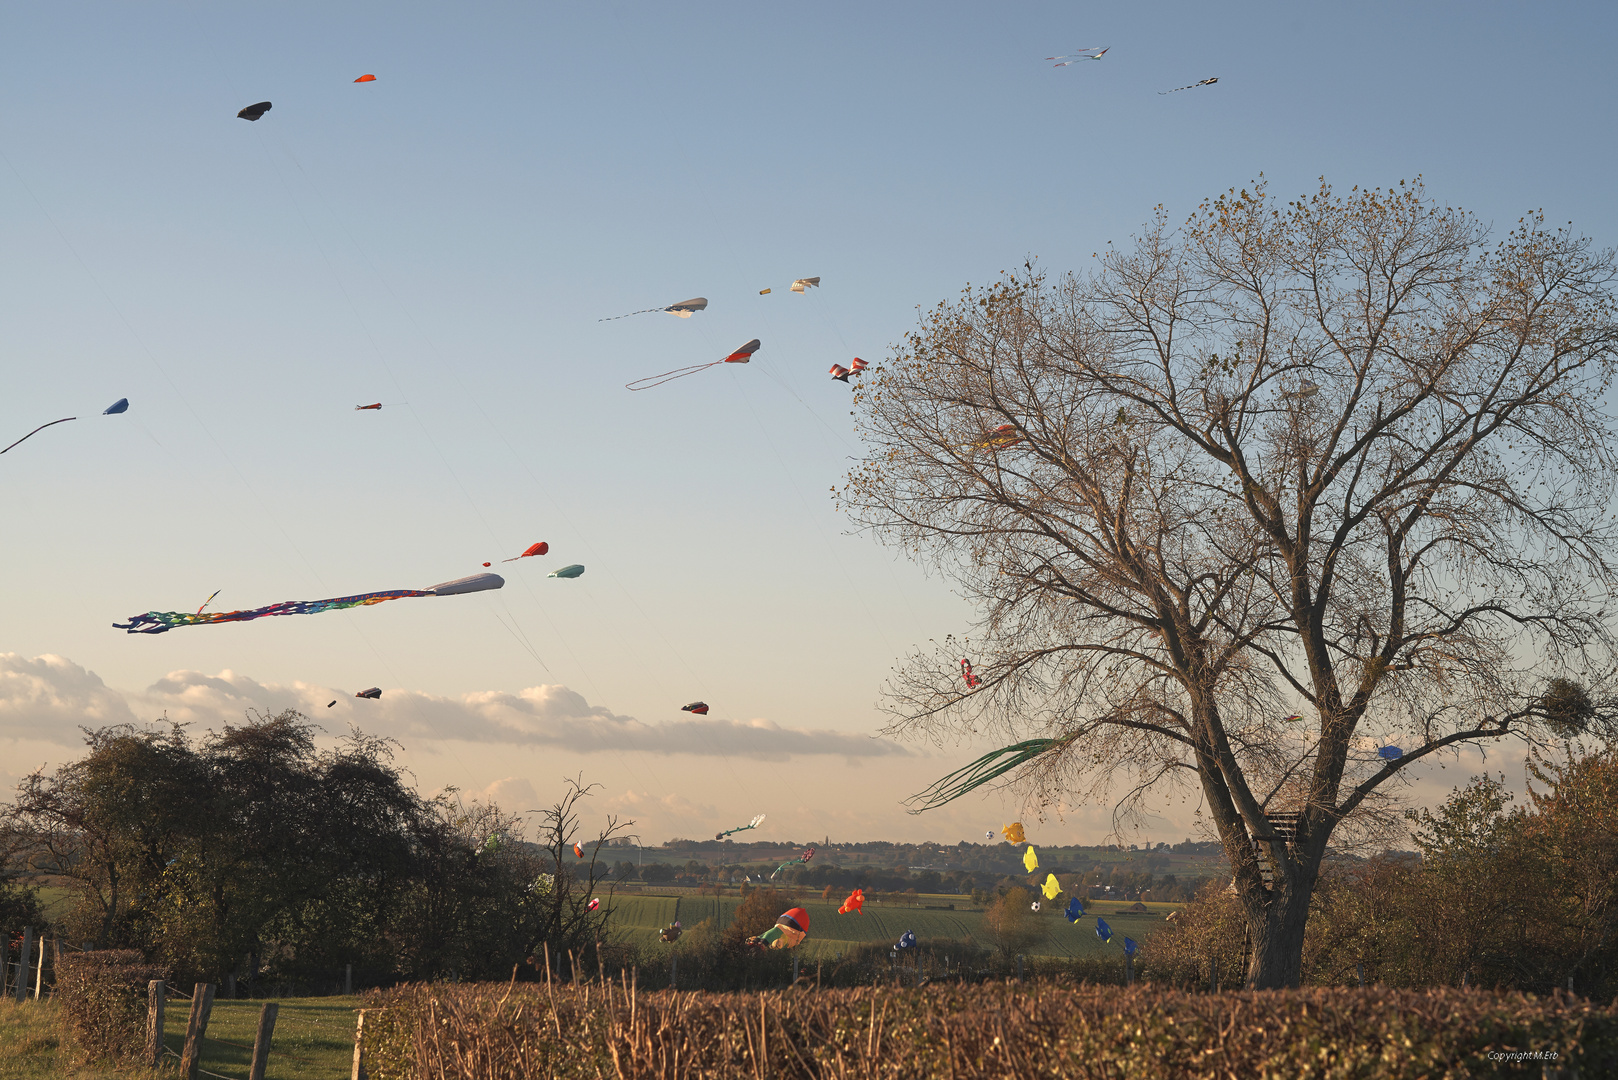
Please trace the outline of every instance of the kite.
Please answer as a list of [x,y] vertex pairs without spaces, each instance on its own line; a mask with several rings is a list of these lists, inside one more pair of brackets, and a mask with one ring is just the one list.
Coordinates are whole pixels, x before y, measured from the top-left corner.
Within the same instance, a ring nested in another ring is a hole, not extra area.
[[573,850],[577,858],[584,859],[584,852],[581,846],[577,842],[573,846]]
[[801,294],[806,292],[808,288],[819,287],[821,279],[817,275],[816,277],[804,278],[794,280],[790,287],[790,291]]
[[766,817],[763,813],[756,816],[746,825],[727,830],[716,834],[716,840],[722,840],[726,837],[734,833],[756,829]]
[[963,678],[966,684],[969,689],[975,688],[981,684],[981,679],[974,674],[970,661],[963,658],[960,662]]
[[1085,914],[1084,908],[1082,902],[1076,897],[1071,897],[1064,913],[1066,917],[1071,924],[1076,924]]
[[1138,948],[1137,943],[1130,938],[1125,936],[1123,948],[1127,956],[1133,957]]
[[993,452],[1013,447],[1024,441],[1022,436],[1017,433],[1016,425],[1007,423],[999,426],[982,441],[970,444],[975,448]]
[[1212,85],[1218,82],[1218,77],[1213,77],[1183,87],[1175,88],[1171,91],[1159,92],[1160,96],[1166,94],[1194,88],[1204,86]]
[[863,906],[864,898],[862,889],[856,888],[837,910],[838,914],[858,913],[863,915]]
[[1016,845],[1020,845],[1026,842],[1023,826],[1020,822],[1016,822],[1002,827],[1001,832],[1007,842]]
[[770,880],[774,880],[779,875],[790,867],[800,864],[807,864],[814,856],[816,852],[815,846],[811,845],[797,858],[783,863],[771,874]]
[[121,414],[127,411],[129,407],[129,402],[127,398],[121,398],[103,411],[103,415]]
[[1023,861],[1027,871],[1031,873],[1038,868],[1038,860],[1036,851],[1033,845],[1029,845],[1024,854]]
[[723,359],[703,364],[694,365],[638,380],[624,385],[632,392],[651,388],[720,364],[735,363],[749,363],[752,357],[761,347],[760,339],[754,338]]
[[1058,68],[1086,61],[1100,60],[1111,47],[1103,47],[1099,49],[1082,49],[1073,54],[1045,57],[1049,61],[1062,61],[1052,65]]
[[704,310],[708,305],[707,299],[703,297],[697,297],[681,301],[666,307],[643,309],[618,316],[605,318],[597,321],[613,321],[639,314],[665,312],[674,314],[678,317],[688,319],[696,312]]
[[373,74],[364,74],[353,81],[356,83],[367,83],[376,81],[376,76]]
[[197,614],[200,614],[222,590],[215,590],[204,602],[197,610]]
[[372,605],[394,599],[432,596],[448,596],[502,588],[505,582],[499,575],[490,573],[472,575],[419,590],[389,590],[314,601],[288,601],[259,608],[227,612],[196,613],[164,612],[151,611],[130,616],[130,622],[112,625],[131,633],[163,633],[180,626],[245,621],[271,616],[310,614]]
[[1110,943],[1112,932],[1110,927],[1103,919],[1098,916],[1097,918],[1096,935],[1104,941]]
[[360,691],[355,694],[355,698],[374,700],[379,700],[382,692],[377,686]]
[[1031,903],[1031,910],[1036,912],[1040,910],[1041,906],[1040,901],[1036,900]]
[[681,707],[681,711],[686,711],[698,715],[707,715],[709,711],[709,706],[704,702],[700,701],[696,701]]
[[594,897],[588,902],[587,909],[590,911],[596,911],[600,906],[600,899]]
[[270,101],[264,101],[247,106],[238,112],[238,117],[246,120],[255,122],[273,107]]
[[860,358],[854,357],[851,367],[846,368],[834,363],[829,370],[829,374],[835,380],[847,383],[851,375],[861,374],[869,365]]
[[552,572],[547,576],[553,578],[571,579],[581,576],[585,570],[584,566],[577,564],[571,564]]
[[554,876],[547,873],[543,873],[537,876],[535,881],[530,887],[530,891],[534,891],[544,895],[549,894],[554,884]]
[[683,930],[680,922],[676,921],[669,926],[662,929],[659,934],[659,939],[664,942],[668,943],[672,943],[678,940],[682,934]]
[[916,947],[917,941],[913,931],[907,930],[900,935],[896,948],[901,949],[908,949]]
[[[990,752],[959,770],[944,777],[922,792],[910,797],[906,802],[922,804],[907,812],[917,814],[944,805],[990,782],[1030,761],[1037,756],[1065,744],[1063,739],[1037,739],[1016,744]],[[1023,843],[1019,824],[1017,837],[1006,834],[1009,843]]]
[[1309,380],[1303,380],[1297,389],[1282,391],[1280,396],[1284,399],[1293,400],[1300,400],[1309,398],[1317,395],[1320,389],[1318,384]]
[[547,542],[540,541],[530,546],[517,556],[501,561],[506,562],[516,561],[523,558],[547,554],[549,550],[549,546]]
[[781,915],[774,926],[763,934],[748,940],[748,944],[761,948],[786,949],[796,948],[807,936],[810,920],[805,909],[794,907]]
[[771,293],[773,289],[767,288],[759,290],[759,295],[767,295]]
[[1395,746],[1385,746],[1378,749],[1377,754],[1385,760],[1392,761],[1400,759],[1403,755],[1402,749]]
[[499,850],[502,845],[503,837],[501,833],[494,833],[488,836],[483,845],[474,853],[477,855],[488,853],[493,853]]
[[1047,879],[1041,887],[1041,890],[1047,899],[1054,899],[1063,891],[1055,875],[1053,873],[1048,875]]
[[335,699],[328,703],[328,708],[334,707],[336,703]]
[[1302,721],[1303,717],[1301,714],[1294,714],[1282,718],[1282,723],[1293,723]]

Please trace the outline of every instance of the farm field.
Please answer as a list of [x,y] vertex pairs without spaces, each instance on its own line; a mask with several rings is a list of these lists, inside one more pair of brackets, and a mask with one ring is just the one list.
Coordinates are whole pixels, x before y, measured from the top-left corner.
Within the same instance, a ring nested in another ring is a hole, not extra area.
[[[895,942],[906,929],[920,937],[982,940],[983,914],[962,897],[922,898],[934,908],[875,904],[868,900],[863,914],[837,915],[840,901],[806,900],[802,905],[810,915],[811,935],[800,949],[806,957],[830,957],[842,954],[852,946],[870,942]],[[1058,957],[1096,956],[1119,946],[1104,944],[1095,934],[1095,914],[1104,917],[1115,933],[1143,942],[1164,923],[1165,916],[1179,905],[1148,903],[1149,914],[1112,914],[1124,904],[1106,901],[1087,902],[1087,917],[1076,925],[1069,924],[1058,909],[1066,900],[1059,900],[1036,917],[1048,929],[1045,941],[1030,951],[1031,955]],[[615,936],[625,939],[652,934],[677,919],[688,929],[709,918],[720,928],[728,924],[740,898],[688,895],[619,895],[610,902]],[[946,903],[956,903],[957,910],[936,910]]]

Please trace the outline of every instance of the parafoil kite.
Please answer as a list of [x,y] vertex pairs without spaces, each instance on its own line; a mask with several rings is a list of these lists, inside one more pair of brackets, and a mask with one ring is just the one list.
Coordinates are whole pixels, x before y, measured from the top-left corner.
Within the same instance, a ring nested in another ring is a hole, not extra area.
[[858,913],[863,915],[863,906],[864,898],[862,889],[856,887],[837,910],[838,914]]
[[716,840],[722,840],[726,837],[734,833],[756,829],[762,822],[765,818],[765,814],[759,814],[752,819],[748,824],[724,831],[716,834]]
[[1026,842],[1023,825],[1019,822],[1015,822],[1004,826],[1000,830],[1006,842],[1016,845],[1020,845]]
[[598,898],[592,897],[587,906],[587,910],[592,911],[596,911],[600,906],[600,899]]
[[553,578],[571,579],[579,577],[584,573],[585,569],[584,565],[572,564],[552,572],[547,576]]
[[[916,814],[944,805],[1013,770],[1040,755],[1065,744],[1064,739],[1038,739],[1027,741],[992,751],[959,770],[944,777],[922,792],[910,797],[907,803],[921,803],[907,812]],[[1006,836],[1010,843],[1023,843],[1020,831],[1016,839]]]
[[1385,760],[1391,761],[1401,759],[1404,753],[1401,748],[1394,746],[1385,746],[1378,749],[1377,754]]
[[1081,49],[1077,53],[1046,57],[1047,61],[1061,61],[1052,65],[1057,68],[1087,61],[1100,60],[1111,47],[1103,47],[1098,49]]
[[1038,868],[1038,860],[1036,850],[1033,845],[1029,845],[1024,854],[1023,861],[1027,871],[1031,873]]
[[238,112],[238,117],[249,121],[256,121],[272,108],[272,102],[264,101],[247,106]]
[[[1,455],[45,428],[65,422],[74,421],[78,417],[66,417],[40,425],[0,451]],[[103,411],[103,415],[118,414],[127,411],[129,404],[127,398],[121,398]]]
[[1046,898],[1054,900],[1063,891],[1055,875],[1053,873],[1048,875],[1046,880],[1040,888]]
[[704,310],[708,305],[708,300],[703,297],[696,297],[664,307],[644,309],[618,316],[605,318],[597,321],[612,321],[645,313],[659,313],[664,312],[674,314],[678,317],[688,319],[696,312]]
[[149,611],[143,614],[133,615],[127,623],[112,625],[131,633],[163,633],[180,626],[246,621],[271,616],[308,614],[372,605],[399,598],[457,595],[501,588],[505,582],[498,574],[486,573],[456,579],[421,590],[390,590],[315,601],[289,601],[254,609],[227,612],[191,613]]
[[1071,924],[1076,924],[1085,914],[1084,908],[1082,903],[1078,897],[1071,897],[1064,913],[1066,917]]
[[829,373],[834,380],[848,382],[851,375],[859,374],[867,368],[868,363],[855,356],[850,367],[846,368],[834,363],[829,370]]
[[680,922],[676,921],[669,926],[662,929],[659,934],[660,940],[666,943],[672,943],[677,941],[683,933],[682,927]]
[[1111,928],[1103,919],[1098,916],[1097,918],[1096,935],[1105,942],[1110,942],[1112,934]]
[[960,662],[961,669],[964,681],[969,689],[977,687],[981,683],[981,679],[974,674],[972,665],[969,660],[963,658]]
[[638,380],[625,385],[630,391],[639,391],[657,386],[721,364],[734,363],[749,363],[752,357],[761,347],[760,339],[755,338],[746,343],[731,354],[719,360],[703,364],[694,365]]
[[1183,90],[1212,85],[1218,82],[1218,77],[1212,77],[1183,87],[1175,88],[1170,91],[1160,92],[1160,96]]
[[542,541],[531,545],[518,556],[502,560],[504,562],[518,561],[519,559],[547,554],[549,550],[548,543]]
[[700,701],[696,701],[681,707],[681,711],[685,711],[698,715],[707,715],[709,711],[709,706],[704,702]]
[[772,880],[791,867],[801,864],[807,864],[816,854],[816,846],[810,845],[799,857],[782,863],[771,875],[770,879]]
[[381,690],[377,687],[371,687],[356,693],[354,697],[362,699],[378,700],[381,696]]
[[805,293],[808,288],[819,287],[821,278],[817,276],[797,279],[790,285],[790,291],[797,293]]
[[807,936],[810,920],[807,912],[802,908],[794,907],[781,915],[774,926],[763,934],[749,940],[749,944],[760,948],[791,949],[799,945]]
[[581,845],[577,843],[573,846],[573,850],[577,858],[584,859],[584,851]]
[[373,74],[364,74],[353,81],[356,83],[367,83],[376,81],[376,76]]

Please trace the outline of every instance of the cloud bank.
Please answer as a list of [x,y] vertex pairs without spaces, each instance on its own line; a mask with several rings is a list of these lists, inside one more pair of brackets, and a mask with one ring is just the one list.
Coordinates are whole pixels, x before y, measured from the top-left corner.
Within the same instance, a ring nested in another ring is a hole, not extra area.
[[541,685],[516,692],[480,691],[449,697],[386,687],[380,700],[356,700],[351,692],[303,683],[265,684],[228,670],[212,675],[186,670],[171,672],[141,692],[125,693],[106,686],[98,676],[66,658],[50,655],[31,658],[0,652],[0,738],[37,740],[68,745],[80,742],[79,728],[167,718],[207,728],[240,722],[249,708],[267,714],[295,708],[338,734],[352,722],[371,735],[390,736],[406,744],[443,739],[493,745],[556,747],[576,753],[631,752],[728,756],[766,760],[818,755],[856,759],[912,755],[890,741],[844,731],[784,727],[764,719],[737,720],[703,717],[649,724],[589,703],[582,695],[562,685]]

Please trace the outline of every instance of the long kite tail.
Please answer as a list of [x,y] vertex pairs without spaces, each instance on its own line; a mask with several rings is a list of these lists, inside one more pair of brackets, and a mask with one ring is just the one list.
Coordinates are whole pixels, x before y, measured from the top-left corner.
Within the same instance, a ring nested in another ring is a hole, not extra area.
[[1160,96],[1189,89],[1215,84],[1219,81],[1217,77],[1213,77],[1194,84],[1172,89],[1169,91],[1159,92]]
[[1063,744],[1066,740],[1057,738],[1029,740],[992,751],[961,769],[942,778],[926,789],[905,801],[920,804],[906,812],[916,814],[942,806],[1012,771],[1043,753]]
[[694,365],[642,379],[626,384],[626,389],[633,391],[648,389],[726,362],[722,360],[709,363]]
[[3,449],[0,449],[0,454],[3,454],[40,431],[50,426],[64,422],[76,420],[76,417],[67,417],[41,425]]
[[437,595],[432,590],[389,590],[314,601],[289,601],[259,608],[227,612],[149,612],[131,616],[129,622],[112,624],[115,628],[124,629],[129,633],[162,633],[181,626],[245,621],[271,616],[309,614],[371,605],[394,599]]
[[598,321],[613,321],[645,313],[655,313],[668,310],[667,308],[662,307],[651,309],[644,309],[617,316],[598,319]]

